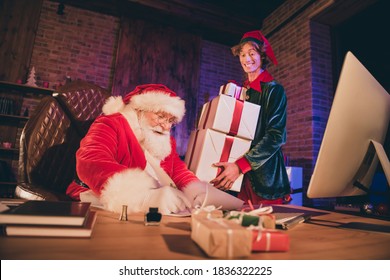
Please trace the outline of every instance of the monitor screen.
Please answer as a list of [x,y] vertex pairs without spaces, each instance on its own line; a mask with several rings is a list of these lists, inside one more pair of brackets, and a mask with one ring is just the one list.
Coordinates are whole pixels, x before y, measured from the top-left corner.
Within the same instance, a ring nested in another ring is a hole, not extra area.
[[378,155],[380,156],[382,165],[387,160],[385,173],[389,173],[388,160],[383,148],[389,124],[390,110],[390,96],[386,91],[352,53],[348,52],[345,58],[325,131],[314,170],[308,187],[307,196],[311,198],[321,198],[366,195],[371,184],[378,162]]

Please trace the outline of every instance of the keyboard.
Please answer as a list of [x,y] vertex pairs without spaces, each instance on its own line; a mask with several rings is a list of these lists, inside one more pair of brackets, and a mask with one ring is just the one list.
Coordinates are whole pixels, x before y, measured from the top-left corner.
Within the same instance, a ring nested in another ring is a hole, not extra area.
[[385,220],[390,220],[390,215],[383,214],[379,214],[377,211],[373,210],[371,213],[364,210],[364,206],[361,204],[341,204],[339,203],[334,205],[334,211],[344,212],[348,212],[349,214],[353,214],[370,218],[375,218]]
[[361,210],[361,205],[355,204],[337,204],[334,206],[334,210],[336,211],[340,211],[355,212],[360,213],[362,209]]

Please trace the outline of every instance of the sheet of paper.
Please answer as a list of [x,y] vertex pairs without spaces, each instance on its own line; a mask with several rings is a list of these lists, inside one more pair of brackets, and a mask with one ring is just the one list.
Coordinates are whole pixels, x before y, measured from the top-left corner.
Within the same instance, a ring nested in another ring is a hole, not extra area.
[[191,210],[187,208],[188,209],[175,213],[164,214],[167,216],[182,217],[187,217],[191,216]]
[[216,207],[221,207],[221,210],[236,210],[241,208],[244,203],[244,201],[226,192],[220,190],[211,185],[207,185],[206,190],[206,196],[202,206],[203,207],[207,206],[212,205]]
[[[205,199],[202,204],[201,208],[208,206],[214,206],[222,210],[237,210],[242,208],[244,201],[235,197],[226,192],[220,190],[211,185],[207,185],[205,188]],[[168,214],[168,216],[184,217],[191,216],[192,209],[187,209],[177,213]]]

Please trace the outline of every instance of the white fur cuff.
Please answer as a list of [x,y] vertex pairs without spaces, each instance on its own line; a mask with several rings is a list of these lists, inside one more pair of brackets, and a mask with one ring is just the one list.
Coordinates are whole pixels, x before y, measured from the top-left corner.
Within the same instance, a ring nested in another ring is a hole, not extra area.
[[101,201],[105,209],[111,211],[118,213],[121,213],[122,205],[127,205],[128,213],[137,212],[142,211],[142,205],[145,199],[151,190],[159,187],[158,182],[141,169],[137,168],[138,169],[129,169],[123,172],[115,174],[108,180],[101,194]]

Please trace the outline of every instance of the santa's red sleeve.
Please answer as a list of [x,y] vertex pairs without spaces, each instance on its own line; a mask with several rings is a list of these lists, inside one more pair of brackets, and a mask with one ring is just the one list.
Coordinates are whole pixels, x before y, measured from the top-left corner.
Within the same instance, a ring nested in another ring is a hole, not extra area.
[[80,147],[76,154],[77,162],[76,166],[77,174],[81,181],[87,185],[95,194],[100,195],[100,199],[103,204],[105,209],[116,212],[120,212],[122,205],[127,205],[130,212],[139,212],[148,190],[158,187],[158,183],[144,171],[146,164],[146,160],[143,151],[129,125],[128,121],[120,113],[108,116],[101,116],[93,123],[84,139],[80,142]]
[[200,180],[195,176],[193,172],[189,170],[186,164],[180,158],[177,153],[176,148],[176,143],[175,139],[171,136],[171,145],[172,151],[170,155],[165,159],[161,162],[161,166],[168,174],[174,182],[178,188],[182,190],[184,188],[189,184],[196,181]]

